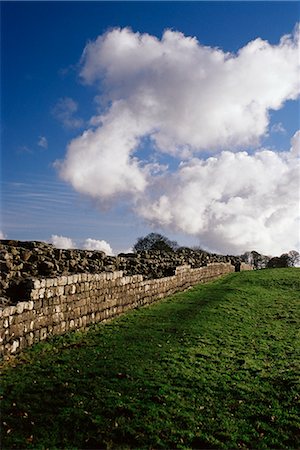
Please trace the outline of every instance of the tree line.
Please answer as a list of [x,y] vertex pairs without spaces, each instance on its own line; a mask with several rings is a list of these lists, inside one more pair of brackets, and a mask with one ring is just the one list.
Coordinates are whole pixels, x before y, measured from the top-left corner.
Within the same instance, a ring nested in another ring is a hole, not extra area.
[[[287,253],[283,253],[280,257],[272,257],[261,254],[255,251],[247,252],[240,256],[241,260],[253,265],[256,269],[269,268],[277,268],[294,267],[300,265],[300,256],[299,252],[295,250],[292,250]],[[137,253],[144,251],[160,251],[173,252],[181,248],[176,241],[173,241],[161,234],[153,232],[143,237],[139,237],[133,247],[133,251]],[[196,251],[201,251],[201,249],[197,247]],[[206,250],[205,253],[209,253]]]

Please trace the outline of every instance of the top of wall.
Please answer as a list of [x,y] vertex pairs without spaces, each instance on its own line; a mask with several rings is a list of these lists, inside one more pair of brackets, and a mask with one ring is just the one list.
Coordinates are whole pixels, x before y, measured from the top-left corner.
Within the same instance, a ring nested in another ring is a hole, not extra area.
[[79,273],[94,273],[122,271],[124,275],[131,275],[142,274],[145,279],[160,278],[174,274],[177,266],[188,264],[193,268],[200,267],[216,262],[230,262],[235,265],[240,263],[241,257],[212,254],[199,250],[194,250],[186,248],[182,248],[174,252],[157,251],[123,254],[116,256],[107,256],[104,252],[74,249],[58,249],[44,242],[32,241],[0,240],[0,266],[1,270],[0,287],[0,305],[13,304],[19,296],[19,288],[24,285],[24,281],[33,278],[48,278]]

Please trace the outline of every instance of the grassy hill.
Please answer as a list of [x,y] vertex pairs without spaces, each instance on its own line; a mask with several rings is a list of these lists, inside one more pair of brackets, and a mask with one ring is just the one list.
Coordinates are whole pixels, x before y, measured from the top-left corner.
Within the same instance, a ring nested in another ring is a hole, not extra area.
[[232,274],[215,282],[173,296],[151,307],[132,312],[105,325],[94,326],[88,333],[77,332],[37,345],[10,363],[4,363],[2,386],[2,448],[67,449],[90,448],[120,449],[135,448],[143,449],[178,448],[234,448],[281,449],[300,448],[299,394],[300,390],[300,269],[276,269]]

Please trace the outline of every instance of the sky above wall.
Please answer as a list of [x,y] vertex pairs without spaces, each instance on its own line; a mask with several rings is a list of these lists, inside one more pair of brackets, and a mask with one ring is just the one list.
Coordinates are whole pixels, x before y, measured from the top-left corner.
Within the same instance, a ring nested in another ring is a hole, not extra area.
[[274,256],[293,249],[299,250],[299,24],[299,2],[115,2],[1,2],[1,215],[0,236],[11,239],[48,241],[58,246],[102,249],[110,254],[129,250],[138,237],[153,231],[162,233],[184,245],[195,246],[222,253],[240,254],[250,249]]

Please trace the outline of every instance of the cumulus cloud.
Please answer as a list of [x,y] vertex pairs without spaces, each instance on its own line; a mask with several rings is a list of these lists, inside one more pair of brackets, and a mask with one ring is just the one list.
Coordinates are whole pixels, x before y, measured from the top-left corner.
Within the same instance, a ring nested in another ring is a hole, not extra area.
[[53,116],[62,123],[65,128],[74,129],[79,128],[83,126],[83,120],[75,116],[78,110],[78,104],[72,98],[68,97],[63,97],[65,98],[60,98],[52,110]]
[[[217,156],[203,160],[196,158],[181,165],[177,172],[165,178],[163,193],[151,195],[151,189],[148,196],[140,200],[137,209],[138,213],[151,222],[163,227],[176,229],[198,237],[201,243],[213,250],[237,253],[252,249],[268,254],[278,254],[293,248],[299,248],[300,213],[299,208],[299,151],[300,131],[292,139],[292,146],[289,152],[281,153],[262,149],[252,155],[245,152],[235,152],[224,151]],[[156,181],[154,187],[157,192]]]
[[113,255],[113,251],[110,245],[107,241],[103,240],[99,240],[88,238],[83,242],[82,248],[88,250],[96,250],[105,252],[108,255]]
[[107,241],[103,240],[99,240],[88,238],[82,241],[78,242],[68,237],[56,235],[52,235],[50,241],[56,248],[66,249],[70,249],[79,248],[87,250],[96,250],[105,252],[108,255],[113,255],[113,251],[110,245]]
[[43,148],[43,149],[47,149],[48,147],[48,142],[46,137],[44,136],[40,136],[38,141],[37,145]]
[[[236,54],[226,53],[219,49],[201,45],[196,38],[186,37],[182,33],[169,30],[165,31],[161,40],[147,34],[134,33],[126,28],[113,30],[87,44],[82,56],[81,78],[87,84],[98,83],[106,90],[103,98],[112,103],[113,106],[105,117],[110,122],[125,104],[137,123],[142,122],[158,148],[171,153],[176,153],[188,150],[194,151],[225,148],[256,144],[258,140],[267,130],[269,119],[267,111],[279,109],[286,100],[296,98],[299,92],[298,28],[293,36],[284,36],[278,45],[272,45],[259,38],[249,43]],[[134,136],[138,136],[137,129]]]
[[[296,247],[298,240],[297,231],[298,209],[296,202],[298,177],[296,170],[296,144],[300,135],[294,137],[291,151],[284,154],[263,150],[250,153],[241,150],[259,148],[260,138],[269,132],[269,111],[281,108],[286,100],[296,100],[300,92],[298,47],[299,26],[292,35],[283,36],[277,46],[259,38],[249,43],[235,54],[225,53],[221,49],[204,46],[195,39],[168,29],[160,39],[147,34],[134,33],[129,29],[114,29],[87,44],[82,55],[80,75],[83,83],[99,87],[102,112],[90,119],[88,129],[69,143],[65,159],[58,165],[61,177],[72,185],[78,191],[101,201],[110,201],[126,194],[131,199],[137,213],[154,224],[183,231],[199,237],[204,245],[219,251],[239,252],[251,248],[274,254],[284,245],[284,250]],[[168,172],[158,159],[165,153],[179,159],[177,169]],[[152,155],[142,160],[138,153],[146,139]],[[200,159],[201,151],[217,155],[207,159]]]
[[71,249],[76,247],[74,242],[71,238],[57,235],[52,235],[50,241],[54,246],[54,247],[62,249]]
[[118,108],[117,120],[116,115],[113,109],[112,114],[114,118],[107,117],[105,120],[105,125],[99,127],[95,130],[86,130],[81,137],[75,139],[69,143],[67,157],[60,167],[61,174],[64,179],[72,184],[74,188],[83,193],[91,196],[95,198],[107,198],[126,193],[142,192],[145,188],[146,184],[147,168],[142,166],[135,157],[130,156],[130,152],[137,146],[138,142],[136,135],[144,133],[144,129],[128,111],[127,108]]

